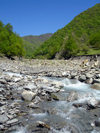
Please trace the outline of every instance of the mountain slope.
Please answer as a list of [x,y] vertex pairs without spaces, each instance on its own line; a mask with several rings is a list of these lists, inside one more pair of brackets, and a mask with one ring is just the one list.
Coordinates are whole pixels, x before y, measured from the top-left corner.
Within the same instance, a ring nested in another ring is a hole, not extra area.
[[46,58],[50,59],[57,58],[66,58],[75,55],[91,54],[93,53],[95,54],[100,53],[98,46],[94,48],[91,44],[90,41],[91,35],[92,37],[95,33],[97,34],[100,30],[100,4],[96,4],[96,5],[83,12],[77,16],[67,25],[63,28],[54,33],[51,38],[44,42],[34,53],[34,57],[37,58]]
[[49,39],[52,35],[52,33],[46,33],[48,34],[44,34],[37,36],[35,36],[31,35],[22,37],[24,42],[24,46],[26,51],[26,57],[32,57],[34,50],[38,47],[45,41]]

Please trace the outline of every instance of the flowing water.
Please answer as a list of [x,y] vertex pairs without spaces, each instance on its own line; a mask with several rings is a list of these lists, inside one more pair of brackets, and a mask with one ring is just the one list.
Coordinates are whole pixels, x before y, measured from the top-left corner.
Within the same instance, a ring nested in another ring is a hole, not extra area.
[[[92,126],[90,125],[95,121],[93,120],[99,119],[94,115],[96,111],[96,110],[94,111],[90,111],[83,107],[81,107],[77,108],[73,106],[73,104],[78,103],[84,103],[89,102],[93,104],[94,101],[95,103],[95,99],[99,101],[100,99],[100,91],[95,90],[91,89],[91,86],[87,84],[83,83],[80,82],[76,80],[72,80],[61,78],[47,78],[45,79],[62,82],[64,86],[60,92],[56,94],[59,98],[61,100],[57,101],[49,101],[41,102],[39,105],[40,109],[33,110],[29,110],[29,115],[21,118],[23,122],[23,127],[18,127],[17,126],[16,131],[12,131],[9,133],[100,133],[100,131],[99,131]],[[49,125],[50,126],[50,130],[42,130],[38,131],[37,128],[35,131],[34,128],[37,121],[42,121]],[[73,92],[77,93],[77,99],[73,100],[69,102],[68,103],[67,98],[71,92]],[[25,106],[23,102],[23,107],[21,108],[25,109]],[[100,112],[100,109],[99,111],[97,110],[99,112]],[[26,111],[27,113],[27,110]]]

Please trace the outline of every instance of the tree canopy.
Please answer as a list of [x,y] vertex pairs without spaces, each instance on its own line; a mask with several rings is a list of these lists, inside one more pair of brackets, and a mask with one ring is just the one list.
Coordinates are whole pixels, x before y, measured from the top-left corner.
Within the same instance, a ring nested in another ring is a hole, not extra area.
[[11,24],[9,23],[6,25],[4,25],[0,20],[0,53],[3,54],[8,57],[17,56],[23,56],[24,55],[24,51],[23,42],[21,38],[15,33],[13,32],[13,28]]

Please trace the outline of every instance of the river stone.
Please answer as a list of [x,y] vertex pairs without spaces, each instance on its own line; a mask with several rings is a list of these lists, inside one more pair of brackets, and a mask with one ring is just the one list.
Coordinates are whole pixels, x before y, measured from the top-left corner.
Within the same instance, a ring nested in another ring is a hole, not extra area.
[[7,125],[12,125],[18,122],[18,119],[14,118],[16,119],[14,119],[7,121]]
[[100,74],[96,74],[96,78],[100,78]]
[[88,104],[90,104],[95,107],[96,106],[100,103],[98,102],[100,101],[96,100],[93,96],[90,100],[89,98]]
[[36,103],[31,103],[27,106],[30,108],[36,109],[40,107],[35,104]]
[[42,88],[45,92],[50,93],[61,91],[57,88],[51,87],[49,87],[44,85],[44,86],[41,87],[41,90]]
[[8,119],[8,117],[4,114],[2,115],[0,115],[0,123],[5,123]]
[[93,78],[90,78],[86,80],[87,85],[88,84],[92,84],[93,82]]
[[95,121],[95,125],[96,127],[100,127],[100,120],[96,120],[98,121]]
[[35,83],[29,83],[28,85],[24,86],[25,91],[26,90],[30,90],[31,91],[36,89],[37,87],[33,84]]
[[0,92],[4,92],[6,90],[4,88],[0,88]]
[[6,84],[8,83],[4,80],[6,79],[0,79],[0,83],[2,84]]
[[54,85],[54,87],[59,88],[60,88],[64,87],[63,83],[55,81],[54,82],[53,80],[52,85]]
[[91,86],[93,89],[100,90],[100,83],[95,83]]
[[2,125],[0,125],[0,130],[4,129],[4,126]]
[[57,95],[52,93],[51,94],[51,98],[58,101],[59,99]]
[[44,127],[50,130],[50,126],[44,122],[40,121],[37,121],[37,125],[38,127],[42,127],[43,128]]
[[86,78],[89,79],[93,77],[93,75],[89,73],[86,73]]
[[100,79],[94,79],[93,82],[96,83],[100,83]]
[[79,81],[83,82],[86,81],[86,76],[84,75],[82,75],[79,77]]
[[72,72],[71,75],[71,79],[72,79],[76,78],[74,77],[77,76],[77,72]]
[[15,83],[20,81],[22,79],[19,77],[13,77],[13,82],[15,82]]
[[66,72],[62,72],[62,76],[66,77],[71,75],[69,73],[65,71]]
[[70,92],[67,98],[68,103],[69,102],[72,102],[78,99],[78,95],[77,92],[71,91],[73,92]]
[[37,104],[42,101],[40,97],[38,96],[36,96],[34,100],[34,103]]
[[35,98],[36,95],[37,94],[31,91],[24,90],[22,93],[22,98],[27,101],[31,101],[34,97]]
[[0,107],[7,104],[6,103],[5,101],[1,101],[0,103]]

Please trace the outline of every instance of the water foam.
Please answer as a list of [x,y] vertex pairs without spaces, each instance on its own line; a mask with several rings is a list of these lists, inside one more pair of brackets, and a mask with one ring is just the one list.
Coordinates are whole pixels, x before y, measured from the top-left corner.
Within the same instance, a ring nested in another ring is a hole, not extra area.
[[29,133],[26,129],[25,127],[21,127],[17,130],[10,133]]
[[57,130],[53,128],[51,128],[51,130],[47,133],[70,133],[70,130],[69,132],[66,128],[60,129],[62,130]]
[[39,114],[36,113],[32,114],[32,116],[37,117],[46,117],[47,115],[46,111],[45,113],[37,113]]

